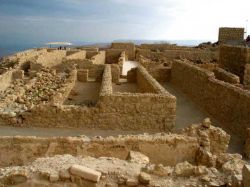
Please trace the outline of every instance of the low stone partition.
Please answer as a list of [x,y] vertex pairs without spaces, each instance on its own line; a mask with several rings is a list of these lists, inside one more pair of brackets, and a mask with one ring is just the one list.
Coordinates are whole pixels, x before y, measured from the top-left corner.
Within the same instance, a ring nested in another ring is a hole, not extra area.
[[195,163],[196,154],[198,150],[199,146],[197,138],[183,135],[174,135],[163,134],[165,135],[156,134],[154,135],[129,135],[125,136],[101,138],[95,137],[91,139],[85,136],[81,137],[59,137],[49,138],[27,137],[15,136],[17,137],[0,137],[0,147],[1,151],[0,158],[0,167],[3,167],[19,165],[24,165],[40,157],[49,157],[61,154],[70,154],[76,156],[90,156],[99,158],[100,157],[113,157],[125,160],[128,156],[131,150],[138,151],[148,156],[152,163],[168,165],[173,166],[181,162],[187,161],[191,163]]
[[14,70],[10,70],[0,75],[0,91],[3,91],[7,89],[10,85],[12,81],[12,75]]
[[107,49],[106,52],[106,63],[109,64],[117,64],[121,55],[124,50],[122,49]]
[[246,89],[250,90],[250,63],[249,63],[245,65],[244,78],[244,83],[243,83],[246,88]]
[[69,76],[64,84],[65,85],[61,87],[53,97],[51,100],[51,104],[52,106],[57,105],[62,105],[68,97],[71,91],[75,85],[75,83],[77,79],[77,70],[74,70],[69,73]]
[[140,66],[138,66],[137,71],[137,84],[140,91],[140,92],[144,93],[144,92],[148,93],[163,94],[166,92],[165,88],[162,87],[147,71],[144,67]]
[[105,64],[106,54],[106,52],[105,51],[101,51],[99,52],[93,56],[91,58],[92,63],[93,61],[93,64]]
[[[140,84],[144,84],[144,89],[156,89],[151,91],[154,93],[134,93],[136,94],[126,93],[112,92],[112,65],[106,65],[103,75],[101,88],[97,104],[93,107],[86,107],[66,105],[58,106],[39,105],[33,108],[33,109],[22,114],[23,124],[27,126],[52,127],[86,128],[103,129],[137,130],[150,131],[169,131],[174,127],[176,112],[176,98],[168,93],[164,88],[160,88],[160,85],[148,74],[142,70],[142,76],[145,76],[149,78],[141,78]],[[149,81],[149,83],[145,82]]]
[[172,66],[171,79],[172,84],[177,87],[185,93],[192,99],[202,108],[222,124],[222,125],[231,130],[238,133],[239,135],[244,136],[246,131],[250,124],[250,112],[249,108],[250,104],[250,92],[242,89],[231,84],[220,80],[216,79],[214,73],[200,68],[192,64],[181,61],[175,61]]
[[42,67],[49,68],[56,66],[62,63],[64,57],[65,59],[66,55],[66,51],[64,50],[55,50],[52,52],[48,52],[42,55],[39,55],[36,61],[31,63],[31,70],[36,70],[36,71],[41,69]]
[[125,51],[128,57],[128,60],[135,60],[135,44],[133,43],[112,43],[111,46],[112,49],[121,49]]
[[216,79],[220,80],[233,84],[240,84],[240,78],[238,76],[231,73],[221,68],[217,68],[213,71],[216,78]]
[[150,75],[152,75],[153,78],[159,82],[169,82],[171,77],[171,67],[160,67],[149,71]]
[[78,51],[80,50],[69,50],[71,51],[66,51],[66,60],[84,60],[86,57],[86,51],[82,50]]
[[167,59],[168,60],[173,60],[179,58],[187,59],[193,61],[195,61],[200,60],[209,62],[210,61],[218,60],[219,58],[219,53],[215,51],[205,50],[198,49],[186,50],[165,50],[161,52],[154,52],[150,50],[146,49],[137,49],[137,58],[141,55],[145,57],[146,58],[153,59],[163,57]]

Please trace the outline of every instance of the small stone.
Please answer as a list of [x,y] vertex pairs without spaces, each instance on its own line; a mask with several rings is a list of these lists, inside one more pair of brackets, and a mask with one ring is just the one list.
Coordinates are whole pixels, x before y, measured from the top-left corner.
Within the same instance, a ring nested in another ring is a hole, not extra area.
[[130,187],[138,186],[138,181],[135,179],[129,179],[126,181],[126,185]]
[[139,174],[139,178],[138,178],[140,183],[145,184],[145,185],[150,184],[151,176],[148,174],[144,172],[142,172]]
[[49,178],[50,182],[57,182],[59,179],[59,175],[57,174],[51,174]]
[[211,124],[211,122],[210,118],[205,118],[202,123],[202,126],[206,128],[210,128]]
[[59,173],[59,177],[63,180],[71,179],[70,178],[70,174],[68,170],[60,170]]
[[130,151],[127,159],[128,160],[132,162],[138,163],[141,164],[148,164],[149,162],[149,158],[145,155],[139,152],[134,151]]
[[250,165],[244,165],[242,172],[243,182],[243,186],[246,187],[250,186]]
[[77,176],[81,177],[87,180],[89,180],[95,182],[99,182],[101,175],[101,173],[95,170],[88,168],[84,166],[78,165],[74,165],[70,167],[70,173]]

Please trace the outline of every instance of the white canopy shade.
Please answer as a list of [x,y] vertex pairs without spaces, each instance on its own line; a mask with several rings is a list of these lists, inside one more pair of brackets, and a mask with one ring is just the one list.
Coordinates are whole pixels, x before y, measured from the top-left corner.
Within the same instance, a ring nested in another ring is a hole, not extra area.
[[46,45],[72,45],[72,43],[66,42],[51,42],[49,43],[44,44]]

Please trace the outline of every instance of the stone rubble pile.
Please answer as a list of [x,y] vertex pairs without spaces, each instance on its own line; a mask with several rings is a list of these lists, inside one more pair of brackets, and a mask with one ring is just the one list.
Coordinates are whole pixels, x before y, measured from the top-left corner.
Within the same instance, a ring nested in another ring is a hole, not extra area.
[[43,70],[37,73],[36,75],[36,79],[35,84],[29,88],[25,89],[25,94],[21,96],[16,99],[16,102],[20,104],[24,104],[29,108],[33,105],[37,105],[43,103],[47,103],[58,90],[62,87],[66,80],[67,76],[66,74],[56,74],[55,70],[43,69]]

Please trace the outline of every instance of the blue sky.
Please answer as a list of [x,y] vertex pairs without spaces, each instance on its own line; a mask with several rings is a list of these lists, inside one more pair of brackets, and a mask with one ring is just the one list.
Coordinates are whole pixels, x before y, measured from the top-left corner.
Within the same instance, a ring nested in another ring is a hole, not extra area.
[[201,40],[216,40],[219,26],[231,26],[244,27],[248,24],[250,30],[250,0],[0,0],[0,40],[1,44],[18,43],[45,43],[51,41],[68,41],[72,42],[77,41],[104,42],[119,39],[138,39],[161,40],[190,40],[194,39]]

